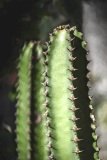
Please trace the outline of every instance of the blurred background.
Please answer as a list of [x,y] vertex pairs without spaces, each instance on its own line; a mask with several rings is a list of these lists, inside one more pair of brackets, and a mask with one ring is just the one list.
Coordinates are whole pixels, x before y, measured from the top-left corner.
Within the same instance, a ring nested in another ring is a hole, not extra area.
[[101,149],[100,154],[100,159],[107,160],[107,97],[107,33],[107,0],[0,0],[0,160],[15,160],[16,156],[14,140],[15,137],[14,132],[15,127],[13,123],[15,119],[14,115],[15,111],[15,102],[13,102],[14,97],[13,93],[15,89],[14,86],[16,79],[16,74],[15,67],[17,60],[19,50],[25,41],[30,39],[46,41],[48,37],[48,33],[52,32],[53,28],[59,25],[64,24],[69,24],[72,26],[76,25],[78,29],[84,33],[85,38],[88,43],[89,54],[88,54],[87,58],[90,62],[88,68],[90,71],[89,75],[90,81],[87,85],[90,87],[89,94],[92,98],[94,109],[95,114],[97,122],[97,129],[96,131],[100,137],[99,136],[98,144]]

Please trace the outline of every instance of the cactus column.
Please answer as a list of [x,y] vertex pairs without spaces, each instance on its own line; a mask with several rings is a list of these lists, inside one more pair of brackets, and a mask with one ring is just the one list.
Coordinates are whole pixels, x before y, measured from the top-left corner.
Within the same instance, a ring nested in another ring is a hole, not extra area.
[[[17,142],[18,154],[18,160],[31,160],[29,159],[38,160],[99,160],[98,154],[99,150],[97,146],[97,137],[95,133],[95,121],[94,117],[92,113],[92,109],[88,95],[87,78],[86,79],[87,71],[86,50],[84,47],[85,43],[82,38],[82,34],[74,27],[70,28],[69,26],[58,26],[53,32],[50,36],[50,40],[46,43],[46,47],[45,52],[40,43],[36,43],[36,52],[33,51],[34,59],[32,64],[32,53],[31,55],[32,48],[35,50],[34,44],[30,43],[22,49],[22,53],[20,57],[18,76],[19,77],[17,90],[18,94],[17,100],[18,100],[17,104],[16,125]],[[33,122],[30,125],[30,119]],[[32,152],[30,151],[30,147],[32,148]],[[31,62],[33,67],[31,69]]]
[[73,86],[72,81],[74,78],[72,74],[72,70],[74,70],[73,65],[72,51],[71,53],[72,48],[70,45],[70,33],[69,29],[65,28],[58,28],[54,30],[53,35],[50,36],[50,42],[48,60],[49,64],[48,65],[49,87],[49,105],[50,125],[52,145],[53,157],[55,157],[55,159],[64,160],[69,159],[78,159],[78,155],[75,152],[80,149],[78,149],[78,144],[76,144],[77,138],[78,140],[75,130],[75,113],[71,110],[75,110],[74,101],[75,98],[73,94],[74,87]]
[[17,104],[16,121],[16,138],[17,148],[18,156],[18,160],[29,160],[31,156],[30,153],[31,148],[30,141],[30,120],[31,112],[30,108],[31,102],[30,103],[31,95],[31,64],[32,54],[33,42],[29,42],[28,44],[26,43],[23,48],[22,47],[20,58],[19,56],[18,73],[17,91]]

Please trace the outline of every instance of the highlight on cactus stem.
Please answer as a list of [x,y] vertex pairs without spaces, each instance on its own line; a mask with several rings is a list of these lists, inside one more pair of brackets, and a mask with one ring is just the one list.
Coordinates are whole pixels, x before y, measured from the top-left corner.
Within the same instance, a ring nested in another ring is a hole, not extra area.
[[49,42],[46,42],[43,46],[41,42],[32,43],[32,42],[24,45],[19,60],[18,74],[17,97],[16,127],[17,146],[18,156],[18,160],[72,160],[100,160],[99,155],[99,149],[97,145],[97,136],[95,132],[96,127],[95,124],[95,119],[93,113],[93,109],[91,105],[91,101],[88,95],[88,91],[87,82],[88,82],[87,75],[88,72],[87,67],[86,53],[87,55],[86,43],[83,39],[82,33],[77,31],[76,27],[69,28],[71,27],[68,25],[57,27],[49,37]]

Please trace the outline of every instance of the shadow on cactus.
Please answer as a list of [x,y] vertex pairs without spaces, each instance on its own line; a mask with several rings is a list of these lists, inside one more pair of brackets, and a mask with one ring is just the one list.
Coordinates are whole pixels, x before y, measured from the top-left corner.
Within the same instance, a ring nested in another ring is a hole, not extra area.
[[95,133],[95,120],[92,109],[91,103],[88,95],[87,78],[87,63],[86,56],[87,52],[86,47],[86,43],[83,39],[82,33],[77,31],[76,27],[69,28],[71,27],[67,25],[65,26],[60,26],[54,29],[53,33],[49,35],[49,41],[44,44],[40,42],[29,42],[25,44],[21,51],[19,59],[18,68],[17,93],[17,100],[16,123],[16,140],[17,146],[18,160],[85,160],[99,160],[99,149],[97,146],[97,136]]

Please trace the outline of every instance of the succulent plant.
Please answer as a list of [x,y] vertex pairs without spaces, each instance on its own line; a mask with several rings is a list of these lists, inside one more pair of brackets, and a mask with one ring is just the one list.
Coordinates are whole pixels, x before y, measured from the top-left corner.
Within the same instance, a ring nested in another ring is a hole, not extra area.
[[88,95],[87,78],[87,66],[86,53],[87,55],[86,43],[83,39],[82,33],[77,31],[76,27],[69,28],[71,27],[68,25],[57,27],[49,37],[49,41],[44,44],[40,42],[30,42],[26,43],[22,49],[19,60],[18,67],[17,95],[16,127],[16,140],[17,146],[18,160],[84,160],[99,160],[99,149],[97,145],[97,136],[95,132],[96,127],[95,124],[95,118],[93,114],[93,109],[91,105],[91,101]]
[[18,74],[17,91],[18,92],[17,97],[18,101],[17,104],[16,121],[16,129],[17,137],[16,141],[17,143],[18,159],[22,160],[26,159],[26,160],[30,158],[30,123],[30,109],[31,89],[31,66],[32,50],[33,44],[31,41],[29,44],[25,44],[21,52],[20,58],[18,66],[19,70]]

